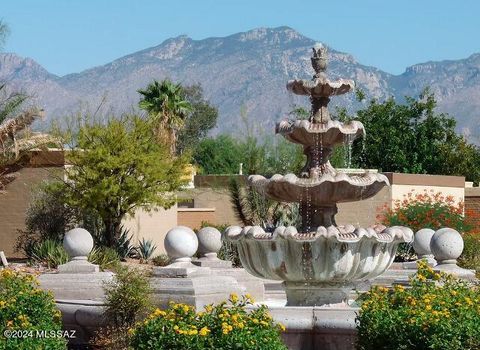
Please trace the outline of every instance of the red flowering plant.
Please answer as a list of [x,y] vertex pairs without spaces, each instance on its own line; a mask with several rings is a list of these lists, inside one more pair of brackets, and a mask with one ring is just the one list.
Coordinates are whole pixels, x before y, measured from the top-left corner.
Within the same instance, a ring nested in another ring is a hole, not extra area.
[[[429,191],[425,190],[419,193],[414,190],[405,195],[403,199],[394,201],[392,209],[387,204],[378,210],[377,220],[384,225],[389,226],[406,226],[410,228],[415,232],[423,228],[429,228],[435,230],[445,227],[450,227],[462,233],[471,233],[477,229],[475,223],[479,213],[473,211],[465,212],[463,202],[459,201],[455,201],[454,197],[450,195],[445,195],[440,192]],[[409,260],[415,257],[408,244],[399,248],[399,260]]]

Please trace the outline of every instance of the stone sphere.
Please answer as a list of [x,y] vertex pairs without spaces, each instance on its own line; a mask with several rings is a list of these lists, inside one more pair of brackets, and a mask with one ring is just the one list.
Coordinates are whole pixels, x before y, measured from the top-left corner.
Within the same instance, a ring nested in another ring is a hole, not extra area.
[[413,244],[413,247],[416,253],[420,256],[431,255],[432,253],[430,246],[431,239],[435,232],[434,230],[427,228],[423,228],[425,229],[421,229],[415,233]]
[[461,254],[463,250],[464,246],[463,239],[459,232],[453,229],[449,228],[443,228],[436,231],[432,237],[430,244],[430,248],[436,260],[440,262],[446,260],[456,260]]
[[93,248],[94,243],[91,234],[86,230],[82,228],[75,228],[65,233],[63,241],[63,246],[66,251],[70,257],[86,257],[90,253]]
[[198,246],[198,250],[200,254],[217,253],[220,249],[222,245],[221,235],[220,231],[213,227],[204,227],[198,231],[197,235],[199,244]]
[[166,235],[164,240],[164,244],[167,255],[171,258],[191,258],[196,252],[198,248],[198,240],[197,236],[194,231],[189,228],[185,226],[178,226],[169,230]]

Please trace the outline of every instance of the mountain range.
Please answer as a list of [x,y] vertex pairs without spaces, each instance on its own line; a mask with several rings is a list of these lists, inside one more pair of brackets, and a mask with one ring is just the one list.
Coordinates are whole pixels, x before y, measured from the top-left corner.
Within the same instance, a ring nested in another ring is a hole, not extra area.
[[[294,105],[308,105],[307,99],[290,94],[285,87],[287,80],[297,78],[309,79],[314,74],[310,64],[311,47],[317,42],[288,27],[260,28],[228,36],[194,40],[186,36],[171,38],[158,45],[117,59],[107,64],[64,76],[56,76],[31,59],[21,57],[13,53],[0,53],[0,81],[7,82],[10,88],[22,90],[34,96],[34,103],[44,108],[49,119],[60,119],[79,112],[94,111],[101,105],[99,113],[119,113],[135,109],[139,99],[138,89],[144,87],[154,79],[168,78],[186,85],[200,83],[204,90],[204,95],[219,108],[219,118],[216,132],[241,132],[245,120],[259,129],[272,134],[275,122],[286,117]],[[438,111],[450,113],[457,121],[457,130],[475,143],[480,144],[480,52],[464,59],[421,63],[407,68],[403,74],[393,75],[376,68],[360,64],[351,54],[340,52],[329,46],[329,64],[328,75],[332,78],[352,78],[368,97],[374,97],[382,100],[391,96],[402,102],[404,96],[416,96],[428,85],[438,100]],[[361,106],[355,99],[354,93],[332,98],[331,106],[344,106],[353,111]]]

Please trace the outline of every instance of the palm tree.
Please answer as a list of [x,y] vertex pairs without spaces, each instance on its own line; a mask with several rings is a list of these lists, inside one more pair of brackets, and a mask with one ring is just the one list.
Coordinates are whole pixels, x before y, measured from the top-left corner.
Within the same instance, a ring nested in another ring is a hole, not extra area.
[[183,88],[180,84],[176,84],[167,79],[160,82],[155,80],[145,88],[137,91],[143,96],[139,103],[139,107],[147,111],[150,117],[155,124],[157,135],[160,139],[165,138],[170,142],[172,154],[176,152],[177,131],[184,126],[184,120],[191,110],[191,106],[189,102],[185,100]]
[[27,155],[29,150],[43,146],[53,141],[53,138],[43,134],[35,134],[28,132],[29,126],[37,119],[43,117],[43,110],[34,107],[26,109],[21,108],[29,96],[21,93],[7,93],[5,84],[4,84],[0,86],[0,191],[4,190],[7,184],[15,179],[15,173],[28,159]]

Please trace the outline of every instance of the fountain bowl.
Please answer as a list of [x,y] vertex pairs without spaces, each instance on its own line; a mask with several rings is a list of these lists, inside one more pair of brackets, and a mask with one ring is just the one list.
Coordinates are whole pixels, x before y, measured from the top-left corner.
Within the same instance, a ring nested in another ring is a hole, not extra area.
[[388,228],[380,225],[366,228],[356,228],[351,225],[341,226],[318,227],[314,232],[299,233],[295,227],[278,227],[272,232],[267,232],[259,226],[249,226],[243,227],[229,226],[224,233],[224,239],[236,245],[243,267],[251,274],[260,278],[284,281],[288,306],[315,306],[348,303],[355,283],[372,279],[378,276],[388,269],[393,262],[398,244],[413,241],[413,233],[409,228],[398,226]]

